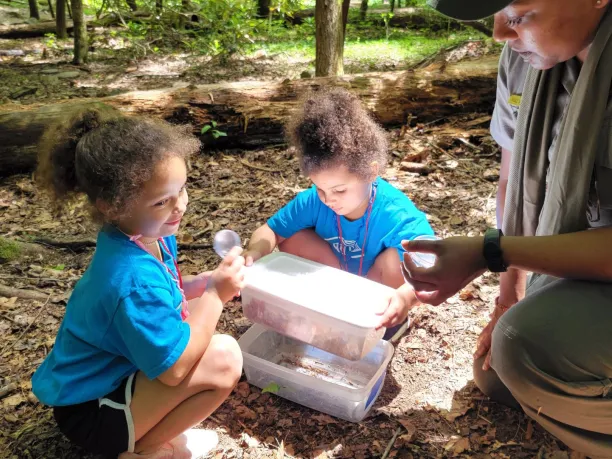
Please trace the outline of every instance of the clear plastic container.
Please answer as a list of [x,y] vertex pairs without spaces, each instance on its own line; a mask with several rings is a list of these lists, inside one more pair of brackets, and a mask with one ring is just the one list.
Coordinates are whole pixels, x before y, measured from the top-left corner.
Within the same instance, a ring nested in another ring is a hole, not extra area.
[[269,388],[279,396],[305,406],[351,422],[361,421],[368,413],[382,390],[388,365],[395,349],[390,343],[380,340],[372,351],[360,361],[356,362],[342,358],[255,324],[238,341],[242,351],[246,376],[249,383],[262,389]]
[[[414,263],[417,267],[430,268],[435,264],[437,258],[436,255],[429,253],[415,252],[411,252],[410,256]],[[442,239],[438,237],[430,235],[421,235],[413,239],[416,240],[423,240],[436,241]]]
[[244,315],[253,322],[261,324],[280,333],[350,360],[359,361],[374,348],[385,332],[385,328],[376,329],[381,317],[375,313],[385,308],[389,297],[395,292],[391,288],[358,276],[285,253],[277,252],[263,258],[248,269],[245,278],[246,286],[241,292]]

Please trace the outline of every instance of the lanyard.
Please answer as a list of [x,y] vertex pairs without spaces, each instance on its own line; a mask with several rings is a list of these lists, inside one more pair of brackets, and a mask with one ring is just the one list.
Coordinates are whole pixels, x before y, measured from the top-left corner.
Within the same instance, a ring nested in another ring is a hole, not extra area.
[[[182,296],[181,313],[181,317],[184,321],[189,316],[188,305],[186,297],[184,293],[182,277],[176,260],[168,248],[163,238],[159,238],[157,242],[161,244],[165,252],[169,255],[173,262],[176,270],[176,275],[166,264],[166,263],[154,257],[157,261],[161,263],[170,275],[177,285]],[[148,253],[143,243],[138,240],[139,236],[131,236],[130,240],[134,242],[139,247]]]
[[[361,252],[359,266],[358,276],[362,276],[363,262],[364,257],[366,248],[367,237],[371,213],[374,201],[375,201],[377,189],[376,184],[372,184],[373,189],[370,198],[365,225],[365,232]],[[342,230],[340,216],[336,214],[337,226],[339,240],[340,246],[340,250],[343,256],[343,262],[342,269],[348,272],[348,266],[346,254],[346,248],[344,242],[343,243]]]

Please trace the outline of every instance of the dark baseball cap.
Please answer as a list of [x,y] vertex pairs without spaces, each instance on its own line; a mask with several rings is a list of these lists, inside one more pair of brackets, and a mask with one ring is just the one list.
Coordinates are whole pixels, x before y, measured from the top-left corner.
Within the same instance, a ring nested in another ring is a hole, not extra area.
[[452,18],[463,21],[483,19],[496,13],[510,4],[514,0],[427,0],[427,4],[443,14]]

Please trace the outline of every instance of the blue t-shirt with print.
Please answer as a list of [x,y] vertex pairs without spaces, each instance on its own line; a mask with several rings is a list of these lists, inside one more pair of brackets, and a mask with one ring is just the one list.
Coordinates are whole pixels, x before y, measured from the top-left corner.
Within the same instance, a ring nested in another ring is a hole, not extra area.
[[433,235],[433,231],[423,212],[419,211],[408,197],[383,179],[377,178],[375,185],[377,189],[369,221],[365,252],[362,247],[365,233],[365,227],[368,211],[362,217],[354,221],[347,220],[344,216],[339,216],[342,230],[342,241],[340,241],[336,213],[323,203],[319,197],[315,185],[301,192],[267,221],[268,225],[275,233],[284,238],[288,238],[303,229],[312,229],[323,239],[328,242],[341,264],[345,262],[339,245],[344,244],[349,273],[358,274],[360,259],[363,253],[363,268],[362,275],[366,276],[377,256],[387,248],[396,248],[400,258],[404,251],[401,245],[401,240],[410,240],[421,235]]
[[[106,225],[98,235],[96,249],[89,267],[76,285],[68,303],[53,349],[33,376],[33,391],[42,403],[52,406],[72,405],[100,398],[117,388],[123,379],[140,369],[150,380],[156,378],[176,362],[188,344],[190,333],[189,325],[181,319],[182,296],[176,283],[164,266],[157,260],[116,229]],[[177,255],[176,238],[172,236],[163,238],[172,255],[164,253],[165,265],[176,275],[174,260]]]

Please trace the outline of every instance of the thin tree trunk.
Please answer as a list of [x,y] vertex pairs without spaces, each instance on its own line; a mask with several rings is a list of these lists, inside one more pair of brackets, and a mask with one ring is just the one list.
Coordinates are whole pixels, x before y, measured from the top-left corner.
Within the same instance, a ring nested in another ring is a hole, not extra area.
[[346,30],[348,22],[348,17],[350,5],[350,0],[343,0],[342,7],[342,16],[343,44],[346,37]]
[[83,0],[71,0],[72,6],[74,29],[74,63],[78,65],[85,63],[87,61],[88,43],[86,24],[84,17],[83,4]]
[[156,6],[156,11],[157,13],[161,13],[163,8],[163,0],[156,0],[155,4]]
[[73,14],[70,1],[72,0],[67,0],[66,3],[66,7],[68,14],[69,18],[72,19],[73,19]]
[[48,2],[49,10],[52,18],[55,18],[55,16],[52,3],[51,0],[47,0]]
[[137,9],[138,8],[135,0],[126,0],[126,4],[127,4],[131,11],[136,11]]
[[66,0],[57,0],[56,7],[57,12],[56,23],[56,33],[58,38],[63,39],[68,37],[67,31],[66,18]]
[[395,0],[390,0],[390,11],[393,12],[394,12],[395,6]]
[[257,16],[260,18],[268,18],[268,17],[270,13],[270,0],[258,0]]
[[363,0],[361,1],[360,14],[360,19],[363,21],[365,21],[367,15],[368,7],[368,0]]
[[315,20],[316,28],[316,55],[315,76],[336,76],[343,75],[343,53],[344,37],[342,25],[342,3],[337,0],[316,0]]
[[40,20],[40,16],[38,7],[37,0],[29,0],[30,17],[33,18]]

